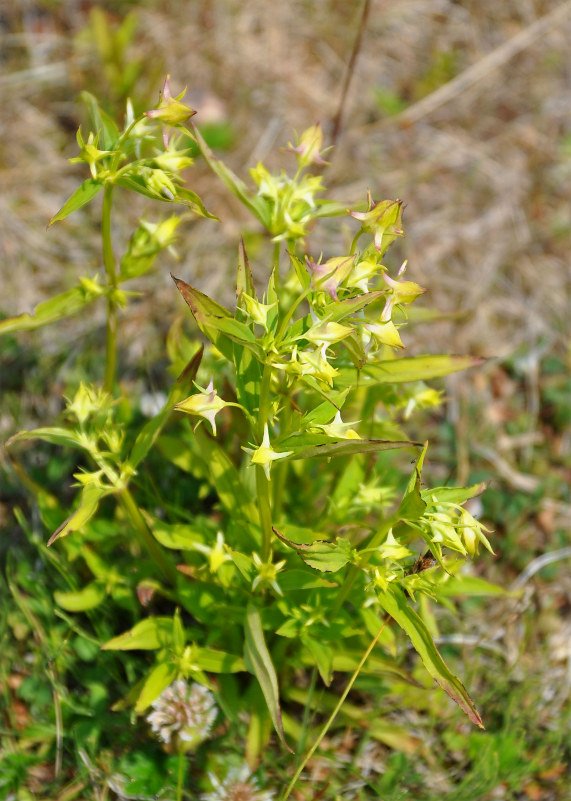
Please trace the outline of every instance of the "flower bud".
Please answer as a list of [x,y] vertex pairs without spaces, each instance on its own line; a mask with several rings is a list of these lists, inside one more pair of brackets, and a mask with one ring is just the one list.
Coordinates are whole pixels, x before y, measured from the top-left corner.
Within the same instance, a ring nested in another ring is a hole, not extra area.
[[398,235],[403,236],[401,220],[402,214],[402,200],[386,200],[374,204],[370,191],[368,197],[369,208],[367,212],[347,211],[351,216],[361,221],[363,231],[373,235],[376,249],[383,254]]
[[367,331],[377,345],[387,345],[394,348],[404,348],[403,344],[398,331],[393,322],[389,320],[388,322],[372,323],[363,324],[363,329]]
[[147,117],[161,121],[164,125],[173,126],[184,123],[197,112],[180,101],[186,93],[186,89],[176,97],[172,96],[169,85],[169,75],[167,75],[157,108],[146,112],[145,113]]
[[324,165],[329,164],[321,156],[321,150],[323,142],[323,132],[319,123],[305,130],[299,138],[295,147],[290,143],[288,143],[288,150],[295,153],[300,169],[307,167],[312,164]]
[[317,424],[311,427],[321,431],[332,438],[339,439],[361,439],[360,435],[351,427],[357,424],[359,421],[348,422],[344,423],[342,420],[340,411],[338,411],[330,424]]
[[216,414],[228,404],[219,397],[213,387],[212,379],[206,389],[200,388],[200,394],[195,394],[180,402],[175,404],[174,408],[187,414],[199,416],[207,420],[211,425],[214,436],[216,436],[216,429],[215,418]]
[[338,300],[337,291],[340,285],[350,274],[353,268],[355,256],[349,256],[347,257],[335,257],[328,260],[324,263],[316,263],[311,258],[306,257],[307,268],[311,275],[312,279],[312,283],[315,288],[327,291],[334,300]]
[[243,292],[242,292],[240,297],[244,304],[244,310],[253,322],[262,326],[267,333],[268,329],[268,322],[267,320],[269,312],[278,305],[277,301],[271,304],[265,304],[261,303],[256,299]]

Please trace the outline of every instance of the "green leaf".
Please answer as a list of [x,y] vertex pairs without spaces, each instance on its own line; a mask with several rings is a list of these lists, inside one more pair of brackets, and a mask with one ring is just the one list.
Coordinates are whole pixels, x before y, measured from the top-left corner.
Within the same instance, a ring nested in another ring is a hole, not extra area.
[[303,591],[319,587],[334,587],[339,586],[337,582],[329,581],[311,572],[297,569],[289,569],[279,575],[279,585],[284,593],[288,593],[298,591]]
[[251,350],[234,343],[234,361],[236,380],[236,389],[237,401],[249,411],[253,415],[256,411],[259,405],[259,400],[261,385],[262,370],[260,362],[254,355]]
[[174,202],[182,203],[188,207],[192,211],[199,216],[219,222],[219,218],[208,211],[204,205],[200,197],[194,192],[185,187],[177,187],[176,197]]
[[421,491],[422,498],[428,501],[436,500],[437,503],[448,502],[461,505],[468,500],[481,494],[487,488],[487,482],[481,482],[467,488],[455,487],[438,487]]
[[102,646],[102,650],[154,650],[173,646],[173,619],[169,617],[150,617],[141,621],[128,631],[111,639]]
[[409,441],[397,441],[354,439],[333,440],[325,434],[311,434],[305,433],[300,435],[295,435],[282,441],[278,440],[276,444],[280,449],[294,451],[286,460],[295,460],[319,457],[328,457],[345,456],[360,453],[370,453],[393,449],[414,447],[420,444]]
[[407,489],[404,495],[396,514],[399,519],[409,522],[413,522],[421,519],[426,509],[426,504],[421,495],[421,471],[428,444],[427,442],[424,447],[416,462],[413,473],[408,483]]
[[64,219],[72,213],[90,202],[99,192],[103,187],[103,183],[92,178],[84,181],[72,195],[68,199],[61,208],[50,220],[48,224],[48,228],[56,222]]
[[93,132],[99,135],[99,147],[103,150],[114,150],[119,138],[119,133],[117,125],[114,121],[100,106],[95,96],[85,90],[80,93],[79,98],[87,107],[90,117]]
[[93,516],[97,510],[101,499],[114,491],[109,488],[104,488],[92,483],[84,486],[80,495],[80,500],[77,509],[59,527],[52,535],[48,541],[47,545],[50,546],[58,539],[82,528]]
[[60,446],[67,446],[77,448],[84,448],[85,446],[80,437],[75,431],[64,428],[56,427],[47,427],[30,430],[23,430],[12,436],[6,443],[7,448],[17,441],[39,439]]
[[205,671],[215,673],[234,673],[246,671],[246,666],[243,659],[239,656],[214,649],[194,646],[192,650],[192,658],[193,664]]
[[192,125],[194,136],[201,153],[208,165],[224,184],[259,221],[269,230],[271,223],[271,215],[269,207],[263,198],[251,192],[243,181],[221,161],[217,158],[204,139],[196,126]]
[[189,524],[180,523],[170,524],[143,512],[145,518],[153,535],[161,545],[167,548],[177,550],[196,550],[194,545],[204,543],[204,537],[202,533]]
[[256,298],[256,291],[247,255],[243,238],[241,238],[239,248],[237,274],[236,291],[238,306],[242,308],[240,297],[244,293],[253,298]]
[[243,577],[250,586],[255,576],[254,564],[250,557],[240,552],[230,549],[229,550],[229,554],[233,562],[240,572]]
[[287,750],[293,753],[286,741],[281,718],[278,683],[275,669],[265,642],[259,610],[250,602],[246,608],[245,629],[245,637],[244,658],[247,669],[257,677],[263,694],[275,729],[281,742]]
[[521,591],[510,591],[503,587],[487,581],[477,576],[465,575],[458,576],[447,576],[439,583],[436,591],[439,596],[449,597],[461,595],[491,597],[502,595],[503,596],[517,596],[521,595]]
[[[144,173],[145,172],[131,172],[129,173],[123,173],[116,179],[115,184],[125,189],[141,194],[146,197],[154,200],[158,200],[167,203],[173,203],[187,206],[190,210],[199,216],[205,217],[209,219],[218,220],[216,216],[208,212],[200,198],[196,193],[184,187],[176,186],[176,194],[172,197],[167,195],[150,185]],[[152,171],[149,166],[142,165],[138,169]]]
[[386,592],[377,591],[378,598],[381,605],[385,610],[407,634],[429,673],[445,691],[461,708],[473,723],[484,729],[482,720],[471,699],[461,682],[448,668],[437,649],[426,626],[420,617],[407,603],[405,593],[397,586],[390,586]]
[[288,254],[293,265],[296,275],[301,286],[304,291],[309,288],[311,279],[308,271],[304,263],[294,254],[288,251]]
[[70,316],[76,315],[103,293],[91,292],[83,286],[77,286],[72,289],[51,298],[38,304],[32,314],[24,313],[17,316],[4,319],[0,321],[0,334],[36,329]]
[[230,515],[241,517],[255,524],[259,521],[259,513],[257,507],[252,500],[249,492],[242,482],[238,472],[223,449],[199,427],[195,432],[194,441],[196,448],[194,452],[196,458],[200,458],[207,470],[208,474],[222,504]]
[[184,371],[171,388],[165,404],[159,413],[145,424],[138,434],[132,449],[129,460],[130,465],[134,470],[146,456],[158,437],[162,429],[168,420],[175,404],[187,397],[197,373],[203,354],[203,347],[201,347],[191,360]]
[[329,646],[307,635],[302,637],[303,644],[310,653],[314,663],[317,667],[321,677],[325,685],[329,686],[331,682],[333,674],[333,649]]
[[273,527],[274,532],[283,543],[297,552],[306,564],[322,572],[336,572],[341,569],[352,560],[354,554],[350,541],[344,538],[336,538],[335,543],[324,541],[316,541],[310,544],[294,542],[288,539]]
[[54,598],[57,604],[65,610],[72,612],[77,612],[86,611],[94,608],[101,604],[106,595],[105,583],[94,581],[77,591],[71,591],[67,592],[57,591],[54,592]]
[[324,425],[330,422],[337,412],[341,410],[345,402],[349,389],[346,389],[340,392],[333,392],[328,400],[321,403],[310,411],[303,415],[302,424],[304,428],[308,428],[313,425]]
[[260,361],[264,361],[265,355],[254,334],[246,324],[236,320],[228,310],[185,282],[172,276],[174,281],[182,296],[190,308],[200,329],[210,340],[215,347],[219,350],[231,361],[233,360],[233,352],[232,341],[250,349]]
[[178,672],[178,668],[176,664],[172,662],[163,662],[152,669],[146,679],[135,706],[135,712],[138,714],[144,711],[152,702],[158,698],[161,694],[175,679]]
[[332,304],[327,308],[327,312],[325,318],[327,321],[338,322],[344,319],[348,316],[357,312],[374,302],[387,296],[384,291],[372,291],[366,293],[347,298],[339,302]]
[[483,360],[477,357],[467,356],[425,355],[414,357],[393,359],[365,365],[360,372],[350,368],[341,369],[339,375],[335,380],[336,385],[340,387],[349,387],[357,385],[373,386],[386,383],[400,383],[430,379],[443,376],[481,364]]

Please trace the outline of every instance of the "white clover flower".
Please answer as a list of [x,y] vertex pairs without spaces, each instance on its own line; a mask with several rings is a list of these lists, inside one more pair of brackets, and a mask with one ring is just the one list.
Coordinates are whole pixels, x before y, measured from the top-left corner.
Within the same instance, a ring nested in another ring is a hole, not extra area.
[[172,737],[177,736],[184,742],[192,746],[196,746],[209,737],[213,724],[218,712],[213,694],[204,686],[196,683],[189,685],[185,680],[175,680],[152,704],[153,712],[147,716],[147,720],[158,737],[166,743],[170,742]]
[[230,768],[224,780],[220,780],[216,775],[211,772],[207,773],[213,789],[212,792],[201,794],[200,801],[273,801],[275,794],[270,790],[260,790],[256,778],[251,775],[249,767],[245,764],[239,768]]

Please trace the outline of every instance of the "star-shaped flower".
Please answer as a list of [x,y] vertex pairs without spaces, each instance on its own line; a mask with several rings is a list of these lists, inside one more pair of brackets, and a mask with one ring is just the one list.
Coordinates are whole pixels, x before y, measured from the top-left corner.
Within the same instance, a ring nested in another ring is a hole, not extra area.
[[268,481],[270,481],[270,471],[272,462],[281,459],[285,458],[293,453],[292,451],[286,452],[277,452],[272,449],[270,445],[268,426],[266,422],[264,428],[264,432],[261,445],[257,449],[253,449],[243,446],[242,449],[251,455],[251,463],[262,467]]

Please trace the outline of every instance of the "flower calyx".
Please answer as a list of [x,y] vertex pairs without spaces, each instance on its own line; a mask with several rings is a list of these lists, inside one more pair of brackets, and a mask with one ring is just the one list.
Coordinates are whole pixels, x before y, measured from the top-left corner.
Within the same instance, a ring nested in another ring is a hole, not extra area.
[[224,408],[229,405],[219,397],[213,386],[212,378],[209,384],[205,389],[195,384],[201,393],[194,394],[182,401],[174,405],[174,408],[179,411],[204,418],[210,423],[214,437],[217,434],[215,420],[216,414]]
[[267,422],[264,427],[264,432],[262,442],[258,448],[254,449],[242,446],[243,450],[251,455],[251,465],[257,465],[263,468],[265,474],[268,481],[270,481],[270,471],[273,461],[285,458],[291,455],[294,451],[282,452],[277,452],[272,449],[270,443],[268,426]]

